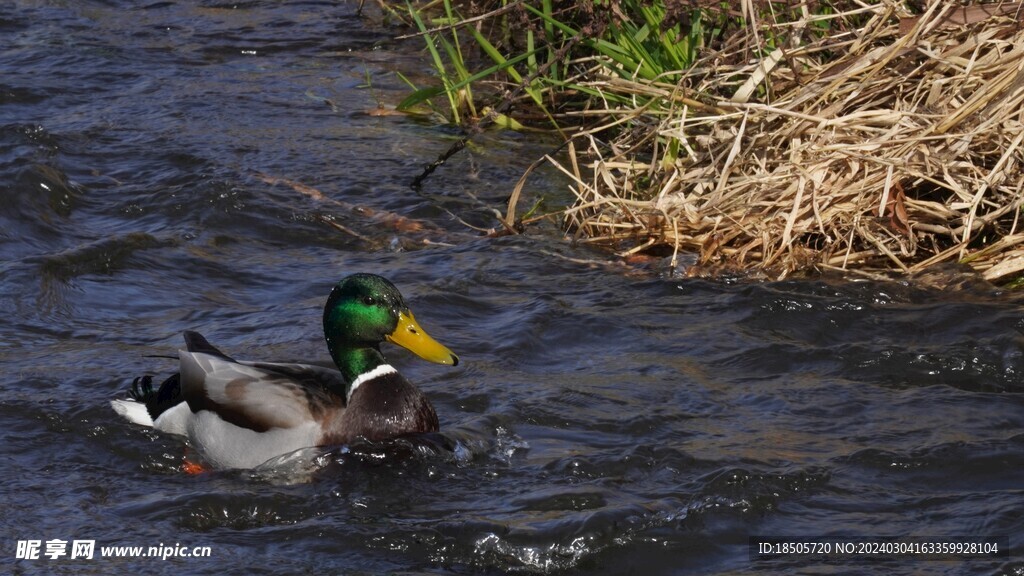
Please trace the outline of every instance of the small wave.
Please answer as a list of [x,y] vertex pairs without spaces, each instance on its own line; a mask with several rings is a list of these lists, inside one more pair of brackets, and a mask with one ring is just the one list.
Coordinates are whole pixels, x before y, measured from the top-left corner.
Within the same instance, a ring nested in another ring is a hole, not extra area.
[[473,425],[444,432],[418,435],[380,441],[363,441],[336,447],[313,447],[301,449],[272,459],[245,474],[251,479],[276,484],[296,484],[314,481],[319,473],[329,474],[331,467],[354,467],[364,465],[384,467],[408,467],[417,464],[467,466],[481,460],[509,465],[515,456],[529,448],[528,442],[500,424],[488,431]]

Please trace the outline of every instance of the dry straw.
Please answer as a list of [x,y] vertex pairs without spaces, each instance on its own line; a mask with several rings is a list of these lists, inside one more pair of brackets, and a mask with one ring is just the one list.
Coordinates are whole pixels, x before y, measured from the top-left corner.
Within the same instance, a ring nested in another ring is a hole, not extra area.
[[[887,1],[828,16],[813,16],[804,10],[803,19],[785,24],[753,23],[741,41],[701,60],[677,82],[665,83],[607,77],[588,83],[594,90],[637,95],[639,101],[659,103],[630,110],[608,106],[609,124],[578,135],[570,145],[569,161],[555,164],[572,178],[577,201],[563,216],[583,241],[613,243],[626,253],[658,249],[699,254],[691,273],[715,272],[724,268],[757,270],[778,278],[799,270],[830,268],[914,272],[941,262],[965,262],[994,282],[1019,277],[1024,269],[1024,226],[1019,221],[1024,181],[1024,10],[1021,3],[963,5],[933,0],[921,15],[911,16],[902,3]],[[821,38],[807,32],[821,18],[857,25]],[[788,41],[784,48],[764,49],[765,31],[773,30]],[[739,65],[726,65],[746,54],[765,54]],[[613,140],[602,141],[612,123],[619,127]],[[621,130],[623,123],[649,127],[645,130]]]

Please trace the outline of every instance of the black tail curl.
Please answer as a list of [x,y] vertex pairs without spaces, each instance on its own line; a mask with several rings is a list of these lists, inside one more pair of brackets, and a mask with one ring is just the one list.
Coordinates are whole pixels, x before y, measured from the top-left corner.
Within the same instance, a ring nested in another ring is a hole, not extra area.
[[150,416],[155,420],[164,412],[183,401],[180,382],[180,373],[175,373],[162,382],[156,390],[153,386],[153,376],[148,374],[134,379],[129,394],[132,399],[145,404]]
[[[154,422],[163,413],[184,401],[181,388],[180,373],[174,373],[160,384],[156,389],[153,385],[153,376],[148,374],[135,378],[129,391],[129,396],[134,400],[144,404]],[[231,361],[235,361],[215,347],[198,332],[186,331],[183,334],[188,352],[213,355]],[[150,356],[175,359],[179,356],[157,355]]]

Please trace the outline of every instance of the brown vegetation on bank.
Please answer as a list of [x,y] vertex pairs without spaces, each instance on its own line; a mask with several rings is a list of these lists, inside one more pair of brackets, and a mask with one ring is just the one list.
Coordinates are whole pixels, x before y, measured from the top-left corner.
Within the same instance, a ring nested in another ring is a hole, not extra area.
[[[812,269],[876,270],[914,272],[938,263],[965,262],[991,281],[1005,282],[1021,276],[1024,266],[1024,225],[1020,217],[1024,181],[1024,9],[1021,2],[967,5],[932,0],[915,16],[900,2],[885,0],[836,14],[813,15],[802,2],[803,18],[781,23],[754,20],[719,49],[707,52],[675,82],[594,76],[579,83],[594,90],[638,95],[658,106],[612,106],[579,113],[607,120],[571,138],[568,161],[554,163],[572,179],[577,202],[560,214],[579,241],[612,245],[623,254],[656,251],[700,255],[690,274],[714,273],[723,269],[757,270],[775,278]],[[766,35],[773,31],[784,45],[767,49]],[[814,32],[827,20],[830,33]]]

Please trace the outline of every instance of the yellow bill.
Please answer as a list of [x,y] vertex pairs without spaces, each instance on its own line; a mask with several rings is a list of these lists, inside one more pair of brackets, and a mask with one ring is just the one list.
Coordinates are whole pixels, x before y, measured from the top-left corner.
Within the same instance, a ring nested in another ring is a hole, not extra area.
[[432,362],[454,366],[458,364],[458,357],[427,334],[418,324],[411,312],[400,312],[398,324],[394,332],[387,336],[387,340],[409,350],[424,359]]

